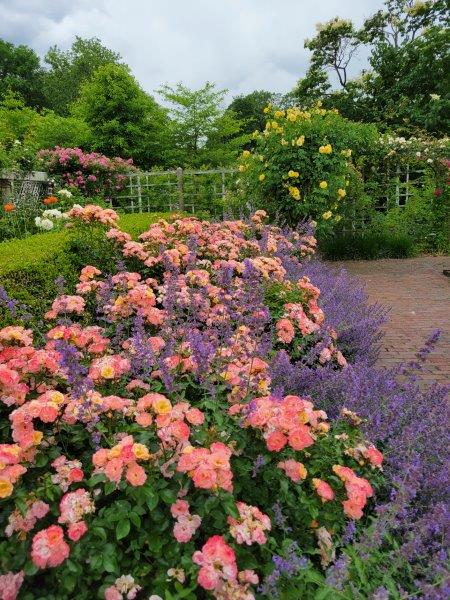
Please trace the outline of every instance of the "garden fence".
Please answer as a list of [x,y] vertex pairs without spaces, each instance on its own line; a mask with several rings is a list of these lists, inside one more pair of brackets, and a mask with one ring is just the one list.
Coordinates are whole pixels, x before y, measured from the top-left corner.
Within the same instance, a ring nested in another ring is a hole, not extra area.
[[175,170],[163,171],[155,171],[127,174],[124,188],[111,199],[111,206],[122,211],[134,213],[167,211],[194,212],[206,211],[215,216],[221,216],[226,210],[228,194],[236,189],[237,170],[231,169],[193,170],[179,168]]

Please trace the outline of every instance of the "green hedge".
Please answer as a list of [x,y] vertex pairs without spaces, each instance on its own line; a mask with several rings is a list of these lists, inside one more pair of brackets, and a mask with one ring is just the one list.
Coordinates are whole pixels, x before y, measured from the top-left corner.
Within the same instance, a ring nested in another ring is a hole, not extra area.
[[413,256],[416,253],[413,239],[405,234],[374,233],[361,234],[341,233],[334,236],[325,238],[318,241],[319,252],[324,259],[333,261],[340,260],[352,260],[363,259],[370,260],[386,258],[405,258]]
[[[41,318],[50,306],[53,299],[58,293],[58,287],[55,281],[58,277],[63,277],[68,289],[72,291],[77,281],[80,269],[86,264],[94,264],[101,268],[106,269],[115,261],[114,246],[105,242],[104,229],[97,227],[90,227],[83,231],[78,229],[38,234],[22,239],[10,240],[0,243],[0,286],[4,287],[10,297],[28,306],[34,318],[30,326],[37,327]],[[121,215],[119,222],[121,228],[131,234],[134,238],[147,229],[150,224],[162,218],[170,219],[174,217],[169,213],[149,213],[145,214]],[[11,323],[16,320],[0,306],[0,327]]]

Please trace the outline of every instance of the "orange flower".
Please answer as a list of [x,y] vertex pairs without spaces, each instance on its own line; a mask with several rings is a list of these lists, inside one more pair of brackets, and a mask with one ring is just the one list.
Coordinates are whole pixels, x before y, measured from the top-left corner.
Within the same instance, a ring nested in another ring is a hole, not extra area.
[[48,206],[49,205],[54,204],[58,202],[58,199],[54,196],[47,196],[43,201],[44,205]]
[[8,203],[3,206],[5,212],[12,212],[15,208],[14,204],[10,203]]

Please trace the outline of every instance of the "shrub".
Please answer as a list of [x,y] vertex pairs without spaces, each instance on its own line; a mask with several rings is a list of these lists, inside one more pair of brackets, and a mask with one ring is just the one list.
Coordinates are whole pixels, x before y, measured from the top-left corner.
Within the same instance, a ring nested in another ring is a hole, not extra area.
[[58,146],[51,150],[41,150],[38,155],[44,170],[53,175],[60,175],[63,185],[77,189],[87,196],[93,196],[103,192],[107,198],[118,190],[122,189],[126,173],[134,170],[131,159],[125,160],[118,157],[112,158],[96,153],[85,153],[79,148],[62,148]]
[[333,236],[320,239],[319,244],[321,254],[327,260],[351,260],[362,259],[371,260],[385,258],[408,258],[415,254],[414,242],[412,238],[405,234],[397,233],[373,233],[369,231],[366,233],[339,233]]
[[115,212],[89,206],[72,210],[73,218],[83,220],[83,229],[99,221],[112,227],[106,234],[121,254],[124,262],[112,276],[104,275],[92,265],[82,269],[75,295],[59,294],[46,316],[49,325],[40,344],[26,328],[14,327],[0,329],[0,384],[6,401],[1,425],[3,470],[0,489],[5,508],[0,518],[7,531],[0,545],[3,567],[10,570],[9,583],[22,588],[23,598],[31,598],[37,587],[48,597],[119,598],[128,593],[162,594],[171,598],[251,599],[259,577],[265,577],[259,592],[274,587],[296,599],[301,581],[280,579],[278,566],[288,559],[314,576],[332,562],[349,519],[365,524],[375,490],[383,487],[382,454],[361,436],[357,416],[349,412],[335,425],[306,398],[280,395],[268,376],[274,356],[288,352],[294,362],[340,370],[347,364],[339,349],[339,340],[317,304],[320,292],[307,278],[289,280],[286,268],[306,260],[316,245],[313,236],[262,225],[263,213],[256,213],[252,224],[239,221],[212,224],[191,218],[153,224],[136,242],[117,228]]
[[277,216],[287,223],[296,224],[307,217],[318,221],[318,231],[328,231],[342,219],[344,207],[350,201],[346,198],[351,179],[355,190],[353,200],[359,202],[362,197],[357,183],[359,174],[351,164],[351,156],[354,151],[358,157],[362,150],[377,139],[376,129],[366,125],[355,124],[341,117],[335,112],[317,108],[308,111],[292,108],[277,111],[269,106],[266,110],[268,118],[265,131],[261,133],[255,132],[255,150],[244,151],[239,168],[245,197],[254,198],[257,206],[266,209],[272,217]]

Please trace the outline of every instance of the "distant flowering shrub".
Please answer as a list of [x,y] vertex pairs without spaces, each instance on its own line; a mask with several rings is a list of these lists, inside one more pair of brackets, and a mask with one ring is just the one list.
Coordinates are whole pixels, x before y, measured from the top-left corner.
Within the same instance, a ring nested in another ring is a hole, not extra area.
[[325,110],[319,106],[306,110],[295,107],[280,110],[268,105],[264,110],[267,116],[265,131],[254,133],[255,147],[253,151],[245,150],[241,157],[239,167],[241,184],[246,198],[255,198],[257,206],[266,209],[272,217],[294,225],[306,218],[315,219],[319,232],[328,232],[341,220],[345,211],[346,198],[351,181],[357,174],[351,162],[353,149],[348,146],[349,138],[345,130],[350,126],[335,110]]
[[81,228],[109,226],[104,242],[114,248],[120,264],[107,275],[91,264],[83,268],[74,294],[62,293],[44,317],[48,324],[38,336],[19,324],[0,329],[0,397],[2,404],[0,459],[1,526],[0,551],[10,599],[21,589],[26,598],[39,585],[41,595],[87,598],[206,598],[248,600],[293,588],[281,574],[301,572],[307,564],[321,571],[333,562],[350,522],[360,521],[363,527],[372,511],[375,490],[384,488],[383,455],[361,434],[361,420],[349,409],[335,422],[308,397],[283,392],[276,372],[282,355],[294,367],[306,365],[317,371],[342,373],[348,368],[338,337],[320,306],[320,290],[305,276],[288,277],[296,262],[298,271],[314,252],[315,240],[311,235],[264,225],[265,212],[257,211],[250,222],[230,221],[215,224],[191,218],[153,224],[136,242],[118,228],[115,212],[95,206],[74,207],[70,215]]
[[112,193],[122,189],[126,173],[135,170],[131,159],[126,160],[118,157],[110,158],[94,152],[86,153],[79,148],[62,148],[58,146],[53,149],[39,151],[38,156],[43,168],[50,174],[60,176],[62,181],[62,185],[78,190],[88,197],[102,193],[108,198]]

